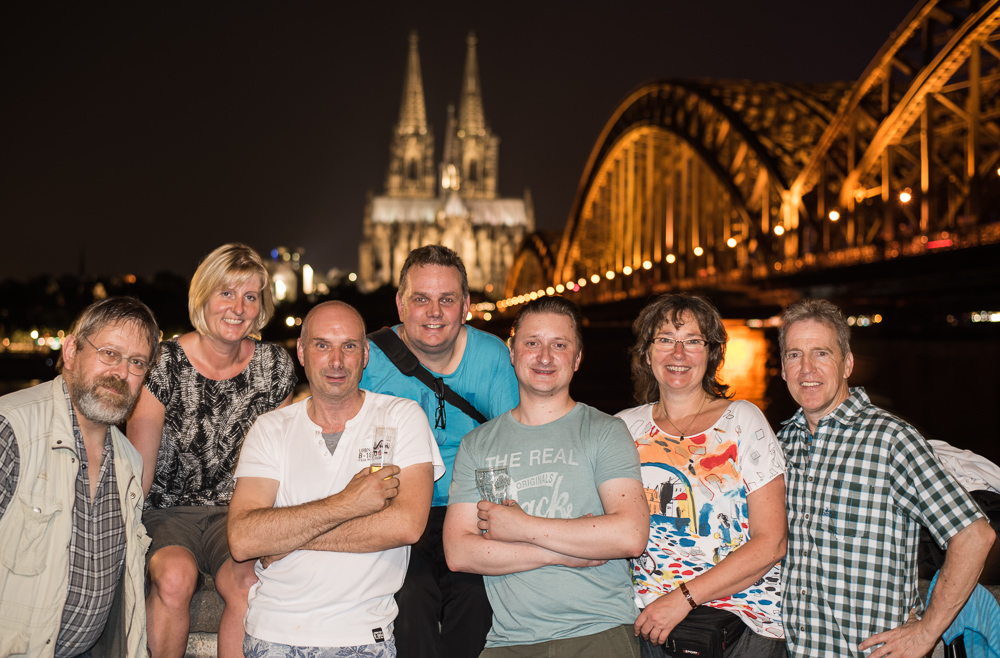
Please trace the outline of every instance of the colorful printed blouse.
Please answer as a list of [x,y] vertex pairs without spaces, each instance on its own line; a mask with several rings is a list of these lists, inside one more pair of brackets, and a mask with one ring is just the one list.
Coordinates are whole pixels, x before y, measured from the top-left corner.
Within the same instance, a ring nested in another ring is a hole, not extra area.
[[[652,421],[653,404],[642,405],[616,414],[626,423],[639,451],[643,484],[651,515],[651,527],[646,551],[631,563],[637,603],[644,606],[712,567],[749,540],[748,494],[784,473],[784,459],[779,443],[760,410],[747,401],[733,401],[709,431],[681,439],[666,433]],[[780,562],[758,582],[738,593],[703,604],[736,613],[756,633],[769,637],[784,637],[780,621]]]

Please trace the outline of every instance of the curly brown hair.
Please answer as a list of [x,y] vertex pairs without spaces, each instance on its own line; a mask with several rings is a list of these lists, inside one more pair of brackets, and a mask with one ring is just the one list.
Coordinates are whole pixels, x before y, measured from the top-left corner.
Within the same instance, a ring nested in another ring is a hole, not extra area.
[[656,334],[665,323],[669,322],[680,328],[684,323],[680,320],[685,313],[691,314],[708,343],[708,354],[705,374],[702,383],[704,391],[715,398],[730,398],[733,394],[729,392],[729,386],[718,380],[718,370],[723,366],[728,338],[720,313],[711,302],[703,297],[683,293],[679,294],[666,294],[656,297],[644,307],[631,327],[637,340],[630,350],[631,356],[631,369],[635,400],[643,405],[659,400],[659,386],[647,360],[649,349]]

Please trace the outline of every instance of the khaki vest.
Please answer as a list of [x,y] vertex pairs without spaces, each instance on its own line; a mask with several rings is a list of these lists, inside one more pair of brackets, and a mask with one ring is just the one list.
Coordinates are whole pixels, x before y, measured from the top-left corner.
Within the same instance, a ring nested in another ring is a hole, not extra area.
[[[76,499],[75,484],[79,463],[71,421],[63,391],[63,379],[61,375],[52,381],[1,397],[0,412],[14,429],[19,452],[19,475],[17,487],[0,522],[0,658],[15,656],[50,658],[54,655],[68,583],[69,546],[72,530],[72,509]],[[144,588],[144,557],[150,541],[141,522],[143,499],[141,485],[142,461],[139,454],[119,430],[111,428],[115,471],[126,533],[125,571],[104,634],[93,650],[95,656],[121,656],[129,658],[146,655]]]

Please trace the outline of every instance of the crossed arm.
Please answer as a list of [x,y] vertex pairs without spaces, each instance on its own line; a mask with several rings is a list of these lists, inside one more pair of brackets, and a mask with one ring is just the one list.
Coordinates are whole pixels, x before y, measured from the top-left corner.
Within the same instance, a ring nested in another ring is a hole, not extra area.
[[238,479],[229,508],[228,536],[232,557],[238,561],[283,554],[300,549],[352,552],[375,552],[413,543],[419,538],[427,519],[433,484],[432,466],[428,463],[410,465],[400,471],[395,465],[370,475],[367,468],[358,473],[342,491],[322,499],[294,506],[274,508],[279,482],[273,479],[246,477]]
[[530,516],[517,505],[505,506],[482,501],[478,503],[458,503],[449,506],[444,526],[444,547],[449,569],[487,575],[500,575],[526,571],[553,564],[575,567],[595,566],[609,559],[638,556],[644,551],[649,529],[649,515],[641,482],[628,478],[618,478],[602,483],[598,491],[605,513],[597,516],[586,516],[574,519],[552,519]]

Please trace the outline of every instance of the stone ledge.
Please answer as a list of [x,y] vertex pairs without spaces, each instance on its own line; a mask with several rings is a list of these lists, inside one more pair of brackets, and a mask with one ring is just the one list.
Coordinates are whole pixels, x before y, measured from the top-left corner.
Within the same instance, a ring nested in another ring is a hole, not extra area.
[[202,586],[194,595],[190,608],[191,622],[185,658],[214,658],[217,654],[217,633],[224,604],[216,589],[212,578],[206,577]]

